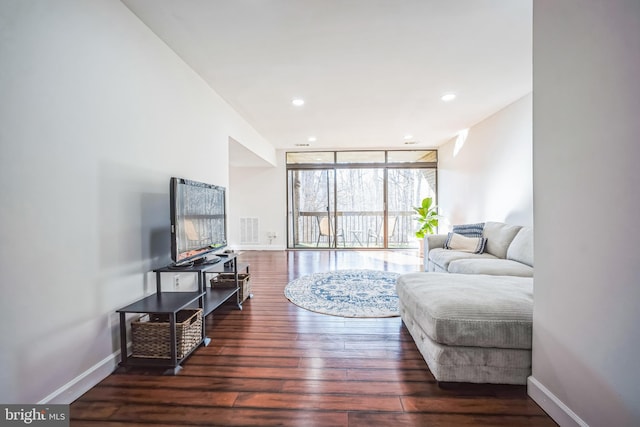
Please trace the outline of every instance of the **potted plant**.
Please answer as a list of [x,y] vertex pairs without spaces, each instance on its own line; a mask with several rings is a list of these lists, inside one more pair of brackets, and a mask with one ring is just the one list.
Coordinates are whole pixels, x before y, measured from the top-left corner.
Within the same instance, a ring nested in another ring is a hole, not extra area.
[[427,197],[422,200],[421,206],[413,208],[417,215],[416,219],[420,225],[420,227],[415,234],[417,238],[422,239],[429,234],[434,234],[435,230],[438,225],[439,216],[438,213],[437,208],[433,202],[433,197]]
[[419,256],[424,257],[424,238],[430,234],[434,234],[438,225],[439,217],[436,205],[433,202],[433,197],[428,197],[423,199],[420,206],[413,208],[417,215],[415,218],[421,227],[415,232],[415,236],[419,239]]

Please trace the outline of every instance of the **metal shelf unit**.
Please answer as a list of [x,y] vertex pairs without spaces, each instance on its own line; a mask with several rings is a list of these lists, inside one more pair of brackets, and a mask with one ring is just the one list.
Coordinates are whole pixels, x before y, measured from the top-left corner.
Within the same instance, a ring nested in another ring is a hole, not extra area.
[[[199,264],[187,266],[168,266],[153,270],[156,274],[156,293],[141,299],[116,311],[120,317],[120,334],[121,356],[120,368],[124,370],[131,367],[155,367],[166,368],[165,374],[176,374],[181,368],[180,363],[184,360],[197,348],[201,345],[208,345],[210,341],[206,336],[204,318],[235,295],[237,308],[242,310],[242,305],[239,298],[238,273],[239,268],[249,273],[249,264],[238,265],[237,255],[232,253],[222,257],[219,262],[212,264]],[[128,355],[126,317],[127,313],[152,313],[165,314],[169,316],[170,339],[170,357],[166,359],[135,357]],[[201,308],[203,312],[202,333],[202,340],[182,358],[177,358],[176,339],[176,313],[185,308]],[[161,290],[162,273],[192,273],[197,274],[197,292],[169,292]],[[228,288],[216,288],[206,287],[206,275],[206,274],[234,273],[237,286]]]

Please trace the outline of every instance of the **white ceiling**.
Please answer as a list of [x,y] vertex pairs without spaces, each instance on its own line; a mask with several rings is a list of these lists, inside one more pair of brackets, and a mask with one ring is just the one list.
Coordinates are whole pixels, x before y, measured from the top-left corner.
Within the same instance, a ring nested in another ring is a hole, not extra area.
[[[310,136],[318,137],[310,148],[385,148],[435,147],[530,92],[532,88],[532,0],[122,0],[143,22],[163,40],[262,135],[277,148],[292,148],[299,143],[307,143]],[[458,98],[448,104],[440,100],[441,94],[455,92]],[[294,107],[290,101],[300,96],[307,102],[301,107]],[[417,145],[404,145],[403,137],[410,133]]]

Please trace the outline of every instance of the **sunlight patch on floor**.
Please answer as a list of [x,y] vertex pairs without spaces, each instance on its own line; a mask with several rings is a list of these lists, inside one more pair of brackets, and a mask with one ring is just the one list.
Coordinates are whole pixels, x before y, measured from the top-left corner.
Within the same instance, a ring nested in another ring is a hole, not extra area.
[[403,252],[377,251],[357,251],[361,256],[396,264],[403,265],[416,265],[418,268],[421,264],[421,257],[419,256],[418,251]]

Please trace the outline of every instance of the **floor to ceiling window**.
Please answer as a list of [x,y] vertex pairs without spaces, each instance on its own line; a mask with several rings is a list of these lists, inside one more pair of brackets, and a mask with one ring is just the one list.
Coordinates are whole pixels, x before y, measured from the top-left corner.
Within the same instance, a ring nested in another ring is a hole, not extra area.
[[414,234],[417,227],[412,207],[420,205],[421,200],[427,196],[436,199],[437,177],[437,150],[375,150],[362,151],[288,152],[287,158],[288,216],[287,239],[289,248],[418,248],[418,242]]

